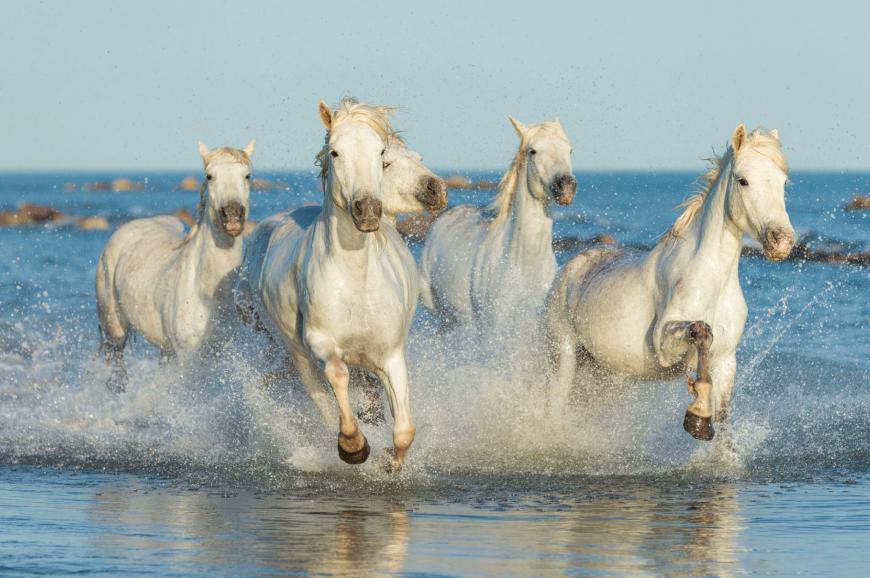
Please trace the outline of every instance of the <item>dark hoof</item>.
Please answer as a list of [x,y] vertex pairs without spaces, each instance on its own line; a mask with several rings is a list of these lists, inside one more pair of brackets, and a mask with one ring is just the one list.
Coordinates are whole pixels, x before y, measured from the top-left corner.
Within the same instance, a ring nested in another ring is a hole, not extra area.
[[370,452],[370,447],[366,438],[363,448],[356,452],[348,452],[343,449],[339,443],[338,448],[339,458],[346,463],[353,465],[358,465],[363,463],[368,459]]
[[704,418],[687,411],[684,420],[684,428],[690,435],[696,439],[704,441],[709,441],[713,439],[715,434],[711,417]]

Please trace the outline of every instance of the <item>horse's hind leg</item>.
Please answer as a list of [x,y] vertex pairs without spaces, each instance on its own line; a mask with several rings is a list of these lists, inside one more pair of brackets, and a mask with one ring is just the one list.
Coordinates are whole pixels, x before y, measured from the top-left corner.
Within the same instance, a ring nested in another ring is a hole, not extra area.
[[377,377],[365,370],[355,368],[351,370],[352,380],[362,385],[363,391],[363,406],[357,415],[363,423],[370,425],[377,426],[383,424],[385,421],[383,406],[383,400],[381,394],[381,384]]
[[123,393],[126,389],[128,378],[123,352],[126,342],[126,333],[120,341],[109,338],[101,326],[100,330],[101,336],[100,352],[101,350],[106,364],[110,366],[110,375],[106,383],[107,389],[114,393]]

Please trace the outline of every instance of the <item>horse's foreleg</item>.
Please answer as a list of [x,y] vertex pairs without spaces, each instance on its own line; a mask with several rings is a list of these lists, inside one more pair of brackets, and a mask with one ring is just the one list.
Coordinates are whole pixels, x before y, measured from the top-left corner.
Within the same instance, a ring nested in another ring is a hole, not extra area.
[[370,452],[369,444],[359,428],[350,403],[348,390],[349,384],[349,372],[347,366],[334,352],[327,360],[324,367],[324,373],[332,388],[338,404],[340,415],[339,424],[338,449],[339,457],[348,464],[359,464],[365,462]]
[[363,389],[363,406],[358,415],[362,422],[371,425],[379,425],[383,424],[385,420],[383,408],[383,402],[381,394],[381,384],[377,377],[366,371],[358,368],[352,375],[356,374],[355,380],[360,382]]
[[694,321],[685,330],[686,341],[697,348],[697,379],[689,378],[689,389],[696,397],[687,409],[684,420],[684,429],[697,439],[708,441],[714,437],[714,431],[712,423],[713,408],[711,394],[713,387],[713,381],[710,370],[710,348],[713,338],[712,330],[704,321]]
[[393,434],[393,449],[388,462],[383,465],[389,470],[395,470],[400,469],[406,458],[406,454],[413,442],[416,431],[411,415],[410,409],[407,366],[404,351],[400,349],[387,358],[381,371],[377,372],[383,383],[388,395],[390,410],[394,419]]
[[[305,353],[292,351],[293,363],[308,394],[321,414],[326,427],[333,432],[338,420],[334,406],[322,381],[320,370]],[[289,375],[290,371],[285,371],[283,375]]]

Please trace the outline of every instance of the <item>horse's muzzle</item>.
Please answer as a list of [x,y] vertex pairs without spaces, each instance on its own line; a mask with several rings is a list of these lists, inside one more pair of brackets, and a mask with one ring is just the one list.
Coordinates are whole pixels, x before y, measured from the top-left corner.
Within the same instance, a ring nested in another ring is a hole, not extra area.
[[777,226],[767,227],[764,232],[762,243],[765,257],[770,260],[775,261],[783,260],[789,256],[795,244],[793,230]]
[[443,209],[447,204],[447,187],[444,180],[434,176],[424,176],[420,178],[417,190],[414,197],[430,211],[437,211]]
[[571,204],[575,195],[577,187],[577,181],[573,175],[563,173],[556,176],[550,184],[550,190],[556,202],[561,205],[566,205]]
[[355,225],[360,232],[373,232],[378,230],[382,213],[382,205],[380,201],[370,196],[365,196],[363,198],[353,201],[351,205],[351,215]]
[[246,211],[245,207],[236,201],[231,201],[220,208],[220,219],[225,232],[232,237],[238,237],[244,230]]

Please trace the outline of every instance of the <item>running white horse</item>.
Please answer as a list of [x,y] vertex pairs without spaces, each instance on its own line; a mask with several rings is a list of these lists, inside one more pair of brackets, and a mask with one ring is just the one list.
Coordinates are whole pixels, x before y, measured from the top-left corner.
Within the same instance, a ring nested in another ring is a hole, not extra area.
[[[394,224],[398,215],[442,210],[447,204],[447,187],[444,181],[423,164],[421,155],[410,148],[398,134],[393,134],[384,156],[384,174],[381,183],[381,195],[383,210],[383,218]],[[257,292],[253,291],[250,280],[262,271],[262,261],[274,230],[287,220],[292,219],[297,227],[306,229],[316,221],[322,210],[322,206],[305,206],[273,215],[261,221],[254,231],[245,239],[245,253],[234,291],[236,305],[244,324],[259,330],[267,330],[260,316],[262,309]],[[351,382],[364,382],[364,406],[359,413],[365,423],[376,424],[383,421],[383,404],[380,394],[380,384],[369,372],[351,370]]]
[[381,190],[387,149],[395,135],[387,117],[388,109],[369,106],[345,98],[335,111],[321,101],[319,115],[327,131],[327,142],[318,156],[324,189],[324,207],[308,207],[290,213],[279,223],[262,223],[254,230],[250,251],[246,253],[246,273],[268,330],[282,339],[307,390],[330,428],[336,424],[334,409],[322,385],[323,377],[332,388],[339,407],[338,454],[346,463],[359,464],[367,459],[371,449],[352,412],[348,393],[350,364],[377,374],[386,389],[393,418],[393,445],[386,467],[400,468],[416,433],[410,412],[405,347],[418,296],[417,273],[412,255],[388,220],[382,218]]
[[500,182],[497,197],[488,210],[466,205],[453,208],[439,217],[428,234],[421,260],[421,297],[424,305],[446,322],[467,322],[484,314],[508,312],[513,314],[520,303],[536,311],[542,306],[556,272],[556,263],[552,245],[553,222],[550,207],[551,198],[561,205],[571,204],[576,191],[576,180],[572,173],[570,142],[559,120],[528,126],[509,118],[520,138],[520,147],[509,169]]
[[687,411],[683,427],[697,439],[709,440],[714,436],[713,422],[726,422],[736,370],[735,353],[745,326],[747,307],[739,281],[738,267],[744,233],[761,242],[768,260],[786,259],[794,245],[794,232],[783,201],[787,169],[777,131],[748,133],[742,124],[734,130],[729,148],[721,158],[716,158],[704,178],[702,191],[682,204],[685,209],[667,235],[648,253],[628,253],[613,249],[590,250],[577,256],[564,267],[550,294],[546,321],[551,360],[551,405],[559,411],[569,399],[578,363],[587,371],[601,368],[607,373],[641,379],[663,377],[679,371],[698,368],[698,380],[689,379],[690,391],[696,398]]
[[199,148],[206,174],[200,193],[199,218],[185,237],[183,222],[171,215],[134,220],[121,226],[112,236],[101,254],[97,267],[96,284],[97,305],[102,338],[101,348],[113,369],[107,385],[111,390],[124,391],[127,380],[123,351],[130,329],[134,329],[159,348],[163,358],[199,349],[211,336],[217,319],[231,309],[233,275],[242,261],[242,234],[249,209],[251,162],[255,144],[253,139],[245,149],[219,148],[210,150],[200,141]]

